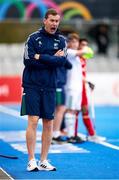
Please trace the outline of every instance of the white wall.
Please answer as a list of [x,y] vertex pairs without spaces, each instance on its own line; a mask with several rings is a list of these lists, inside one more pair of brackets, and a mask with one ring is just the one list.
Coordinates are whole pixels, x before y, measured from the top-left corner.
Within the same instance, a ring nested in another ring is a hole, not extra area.
[[[100,105],[98,104],[103,105],[119,105],[119,73],[88,73],[87,75],[87,79],[94,83],[95,85],[94,96],[94,100],[95,104]],[[91,101],[91,94],[88,87],[89,100]]]

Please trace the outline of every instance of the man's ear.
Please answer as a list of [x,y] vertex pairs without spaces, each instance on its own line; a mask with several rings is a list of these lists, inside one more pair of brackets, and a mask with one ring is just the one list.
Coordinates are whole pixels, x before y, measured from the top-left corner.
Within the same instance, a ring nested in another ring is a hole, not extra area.
[[43,24],[46,24],[46,18],[43,19]]

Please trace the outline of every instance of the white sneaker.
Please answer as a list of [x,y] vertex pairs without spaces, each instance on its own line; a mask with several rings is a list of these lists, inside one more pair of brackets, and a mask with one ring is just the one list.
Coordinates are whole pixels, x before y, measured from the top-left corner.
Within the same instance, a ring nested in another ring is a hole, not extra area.
[[99,138],[97,139],[100,139],[100,141],[106,141],[106,137],[95,135]]
[[38,168],[39,170],[52,171],[56,171],[56,168],[49,163],[48,160],[44,160],[44,161],[41,162],[40,160],[38,163]]
[[97,143],[103,141],[107,140],[106,139],[106,138],[101,136],[93,135],[94,136],[89,136],[88,135],[87,140],[91,142],[96,142]]
[[38,171],[38,167],[35,159],[33,159],[29,161],[27,167],[27,171]]

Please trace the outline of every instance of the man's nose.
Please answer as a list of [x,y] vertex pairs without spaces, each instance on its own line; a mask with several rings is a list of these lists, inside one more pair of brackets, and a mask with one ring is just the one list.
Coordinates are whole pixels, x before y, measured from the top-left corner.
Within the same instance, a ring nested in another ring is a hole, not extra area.
[[53,25],[57,25],[58,24],[55,20],[53,24]]

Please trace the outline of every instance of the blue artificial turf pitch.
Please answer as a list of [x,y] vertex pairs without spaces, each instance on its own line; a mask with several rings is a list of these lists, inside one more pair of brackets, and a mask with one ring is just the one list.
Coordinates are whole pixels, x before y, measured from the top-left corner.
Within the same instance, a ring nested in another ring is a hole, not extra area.
[[[50,159],[53,165],[57,167],[57,171],[53,172],[26,172],[27,157],[27,153],[25,143],[25,130],[27,126],[27,121],[19,117],[9,114],[9,112],[0,112],[0,154],[9,155],[13,155],[18,157],[18,159],[8,159],[0,157],[0,166],[9,174],[15,179],[119,179],[119,119],[119,107],[105,106],[98,107],[95,108],[96,114],[96,129],[98,134],[107,137],[107,143],[115,146],[108,147],[104,145],[90,142],[86,142],[81,144],[73,145],[67,144],[69,145],[57,145],[51,148],[48,158]],[[84,134],[86,134],[86,131],[81,119],[81,116],[79,116],[79,131]],[[39,159],[39,154],[41,142],[38,136],[38,147],[36,147],[36,158]],[[4,106],[8,108],[16,110],[14,111],[19,111],[19,106]],[[39,123],[38,131],[40,135],[42,128]],[[113,147],[117,147],[117,151],[115,148]]]

